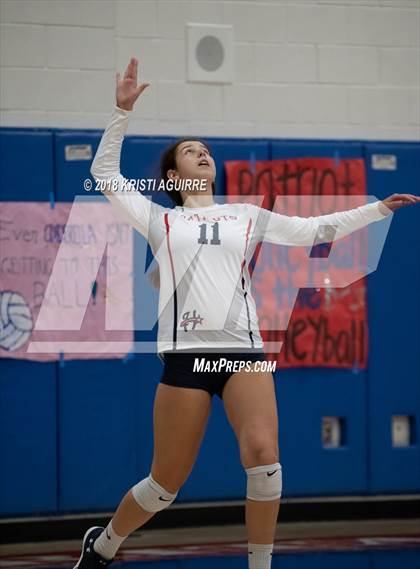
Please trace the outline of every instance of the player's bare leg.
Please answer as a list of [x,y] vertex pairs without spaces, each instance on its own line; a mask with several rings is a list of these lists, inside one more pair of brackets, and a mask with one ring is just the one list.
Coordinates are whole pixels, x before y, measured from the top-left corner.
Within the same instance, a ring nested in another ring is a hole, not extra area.
[[[271,465],[279,462],[278,439],[278,422],[276,401],[273,376],[269,373],[241,371],[233,375],[226,384],[223,394],[223,400],[227,416],[238,440],[242,465],[246,469],[263,465]],[[246,499],[246,522],[248,542],[252,544],[259,544],[269,546],[273,544],[280,503],[280,499],[269,501],[258,501]]]
[[[195,462],[205,430],[211,407],[211,397],[206,391],[199,389],[191,389],[171,386],[160,383],[157,388],[154,406],[154,454],[151,469],[151,475],[130,489],[123,498],[107,528],[93,527],[87,531],[83,540],[82,553],[76,567],[81,569],[87,567],[96,567],[108,565],[127,536],[143,525],[161,509],[170,505],[179,489],[188,477]],[[133,494],[139,487],[143,490],[141,496],[153,506],[149,509],[139,506],[139,494]]]
[[[157,388],[154,406],[154,453],[151,471],[153,478],[170,493],[176,493],[188,477],[194,465],[205,431],[211,407],[211,396],[203,390],[169,386],[161,383]],[[123,536],[128,535],[148,521],[154,514],[143,510],[134,499],[130,489],[124,497],[117,509],[112,520],[112,526],[117,534]]]

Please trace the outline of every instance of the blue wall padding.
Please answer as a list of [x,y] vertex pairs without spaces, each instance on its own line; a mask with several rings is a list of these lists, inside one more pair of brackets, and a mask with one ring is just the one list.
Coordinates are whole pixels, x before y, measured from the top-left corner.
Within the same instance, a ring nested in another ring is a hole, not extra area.
[[285,140],[283,141],[272,141],[271,145],[271,152],[270,159],[281,159],[305,157],[314,157],[331,158],[335,160],[339,160],[347,158],[363,158],[363,143],[350,141],[309,141],[304,140],[300,141],[294,140]]
[[[368,388],[368,433],[370,449],[370,492],[414,492],[420,489],[420,280],[420,206],[411,206],[395,212],[378,269],[368,280],[369,301],[368,312],[370,328],[369,375]],[[420,195],[420,154],[418,145],[408,144],[372,144],[366,144],[366,163],[369,189],[381,199],[394,193],[408,193]],[[391,419],[392,415],[409,415],[414,417],[413,446],[394,449],[391,444]],[[374,170],[371,166],[372,154],[389,154],[397,156],[397,171]]]
[[[286,496],[353,494],[366,492],[368,485],[367,447],[366,434],[366,399],[365,394],[366,374],[363,370],[356,374],[349,370],[328,370],[321,368],[282,370],[276,372],[279,415],[279,429],[281,461],[284,469],[283,476],[284,489]],[[345,419],[345,446],[338,448],[323,448],[321,440],[321,425],[323,416],[337,416]]]
[[[52,512],[57,511],[57,489],[59,481],[57,469],[56,364],[28,362],[6,359],[1,359],[0,364],[0,452],[1,459],[0,474],[0,515]],[[4,201],[31,201],[54,202],[54,135],[50,130],[12,129],[0,129],[0,199]],[[0,258],[3,253],[4,243],[0,242]]]
[[1,459],[0,474],[0,515],[34,514],[57,511],[58,472],[57,467],[57,407],[56,384],[56,365],[52,363],[37,363],[6,359],[0,361],[0,455]]
[[6,129],[0,129],[0,199],[4,201],[50,201],[50,192],[54,192],[53,178],[54,174],[54,161],[53,134],[48,131],[41,131]]
[[[377,271],[368,277],[369,370],[287,369],[276,372],[280,430],[280,460],[283,466],[284,496],[396,493],[420,491],[420,330],[418,325],[420,313],[420,209],[418,205],[395,213]],[[5,359],[0,361],[0,454],[3,463],[0,472],[1,515],[14,515],[112,510],[130,487],[149,473],[153,452],[153,402],[163,366],[157,356],[136,354],[132,359],[77,361],[43,364]],[[82,181],[90,176],[90,160],[65,161],[66,144],[90,144],[94,155],[102,133],[95,131],[50,131],[46,129],[1,129],[1,199],[25,201],[71,201],[78,195],[86,196]],[[395,192],[416,194],[420,185],[420,145],[415,143],[370,143],[342,141],[208,139],[218,169],[217,194],[225,193],[224,160],[260,160],[299,157],[366,158],[367,192],[381,199]],[[211,417],[194,470],[179,494],[179,501],[239,499],[245,496],[246,476],[240,463],[238,446],[220,401],[215,397]],[[161,153],[174,137],[135,137],[125,139],[122,155],[122,172],[128,178],[157,177]],[[346,426],[345,446],[338,449],[323,449],[321,441],[321,417],[333,415],[344,419]],[[408,414],[414,418],[412,446],[395,450],[391,445],[391,415]],[[396,154],[399,166],[395,172],[372,170],[369,163],[373,153]],[[29,183],[16,187],[17,173],[30,172]],[[167,195],[152,196],[164,206],[172,205]],[[135,298],[141,293],[141,283],[134,282]],[[140,236],[136,235],[135,247],[138,251]],[[138,331],[135,339],[144,338]]]
[[60,444],[60,454],[59,458],[60,478],[59,509],[61,513],[88,510],[92,511],[115,508],[127,489],[149,473],[153,450],[151,433],[153,398],[161,367],[160,361],[153,355],[138,355],[124,364],[121,360],[97,361],[68,361],[60,370],[59,434]]

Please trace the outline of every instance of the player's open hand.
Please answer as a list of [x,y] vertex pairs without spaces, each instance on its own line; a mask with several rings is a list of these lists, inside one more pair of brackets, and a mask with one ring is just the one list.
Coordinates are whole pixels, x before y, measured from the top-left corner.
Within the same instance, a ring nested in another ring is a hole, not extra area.
[[416,203],[420,203],[420,197],[410,194],[393,194],[381,202],[390,210],[393,211],[399,208]]
[[149,85],[149,83],[143,83],[137,84],[138,62],[137,58],[132,58],[125,71],[123,78],[121,78],[118,72],[116,76],[116,103],[118,107],[127,110],[132,110],[134,104],[140,95]]

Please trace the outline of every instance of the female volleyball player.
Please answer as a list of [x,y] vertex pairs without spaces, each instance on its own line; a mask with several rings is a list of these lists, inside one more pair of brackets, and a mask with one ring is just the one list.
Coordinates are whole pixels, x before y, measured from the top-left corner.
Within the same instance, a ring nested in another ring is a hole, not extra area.
[[[349,211],[312,218],[287,217],[245,203],[216,204],[213,199],[215,164],[206,145],[195,139],[180,141],[165,152],[161,162],[163,179],[167,181],[203,180],[205,190],[172,191],[171,195],[177,205],[170,210],[150,201],[133,189],[121,175],[119,166],[122,142],[134,103],[149,84],[137,84],[137,59],[131,59],[123,77],[117,75],[116,106],[104,133],[92,165],[92,174],[98,182],[106,182],[106,195],[117,210],[148,239],[159,265],[160,279],[158,351],[164,362],[164,370],[154,401],[154,453],[150,474],[127,492],[106,528],[92,527],[85,534],[77,569],[98,568],[108,565],[127,536],[144,524],[157,512],[170,506],[192,469],[204,434],[214,393],[222,398],[228,419],[238,440],[241,462],[247,474],[246,521],[250,569],[269,569],[282,488],[282,473],[279,461],[277,408],[272,374],[258,371],[232,371],[235,362],[251,362],[250,369],[263,359],[263,345],[259,331],[255,305],[249,290],[248,264],[259,241],[292,245],[313,245],[319,225],[336,225],[336,239],[386,216],[399,207],[420,201],[418,197],[408,194],[395,194],[381,202],[371,203]],[[218,361],[221,351],[232,364],[231,371],[193,372],[195,355]],[[214,469],[223,469],[223,464],[214,464]]]

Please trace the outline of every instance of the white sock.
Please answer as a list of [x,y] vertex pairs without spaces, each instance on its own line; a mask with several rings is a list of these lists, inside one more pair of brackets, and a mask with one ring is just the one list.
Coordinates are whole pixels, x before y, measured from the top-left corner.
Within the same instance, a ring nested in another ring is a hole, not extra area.
[[112,526],[111,520],[108,525],[95,541],[93,545],[94,550],[100,555],[106,559],[113,559],[115,555],[121,544],[128,536],[122,537],[116,534]]
[[273,544],[256,544],[248,543],[248,557],[249,569],[271,569],[271,562],[272,556]]

